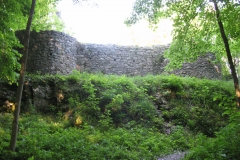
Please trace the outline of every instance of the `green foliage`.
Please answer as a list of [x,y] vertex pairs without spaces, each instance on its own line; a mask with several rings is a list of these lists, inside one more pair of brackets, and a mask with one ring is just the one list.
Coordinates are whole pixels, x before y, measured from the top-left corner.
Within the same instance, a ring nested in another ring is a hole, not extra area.
[[[188,155],[189,159],[225,159],[236,159],[239,150],[238,146],[239,140],[237,136],[239,133],[239,112],[235,107],[232,84],[224,81],[216,81],[202,79],[172,76],[154,76],[150,75],[143,77],[132,77],[82,73],[75,71],[69,76],[55,75],[57,76],[49,75],[44,76],[36,75],[27,75],[26,79],[33,85],[43,86],[52,85],[55,91],[61,90],[63,96],[61,100],[54,103],[42,110],[26,109],[27,113],[22,113],[19,123],[19,131],[17,153],[8,152],[12,118],[12,114],[6,113],[0,115],[0,159],[103,159],[155,159],[160,156],[171,153],[175,151],[185,151],[191,149]],[[40,115],[41,111],[45,115]]]
[[239,127],[240,121],[239,122],[240,117],[240,113],[239,111],[231,115],[231,119],[230,124],[229,124],[218,132],[216,134],[216,138],[214,139],[210,139],[205,136],[202,135],[197,137],[196,142],[197,146],[195,148],[191,149],[189,154],[187,155],[186,159],[204,159],[209,160],[213,159],[224,160],[235,159],[239,159],[240,152],[239,151],[240,135],[239,137],[240,129]]
[[178,77],[173,75],[169,76],[153,76],[149,75],[144,77],[111,76],[99,74],[80,73],[75,70],[70,76],[62,76],[58,75],[55,77],[50,75],[44,76],[29,76],[27,79],[31,80],[40,85],[53,84],[57,90],[61,90],[64,97],[61,101],[44,109],[44,113],[57,113],[62,112],[63,115],[68,115],[66,119],[69,121],[69,125],[76,126],[76,121],[79,122],[77,126],[81,126],[85,123],[93,125],[98,124],[100,128],[110,128],[114,126],[126,126],[130,121],[135,121],[145,127],[157,127],[161,132],[165,130],[165,123],[169,124],[173,126],[180,125],[196,133],[201,132],[209,136],[214,136],[214,133],[226,125],[229,116],[235,109],[235,105],[233,91],[233,87],[230,82],[218,81],[214,81],[203,79]]
[[[16,83],[19,75],[17,72],[20,70],[20,66],[19,62],[21,55],[17,52],[16,48],[21,48],[22,46],[19,42],[15,35],[15,31],[25,29],[30,8],[31,4],[31,0],[21,0],[17,1],[13,0],[2,0],[0,3],[0,62],[1,66],[0,71],[0,80],[11,83]],[[38,0],[36,6],[32,27],[31,29],[36,31],[45,30],[62,30],[64,26],[63,23],[56,14],[56,4],[57,0],[56,1],[42,0]]]
[[[161,114],[165,121],[169,121],[175,125],[180,125],[188,128],[192,131],[196,132],[201,132],[209,136],[214,136],[214,133],[222,127],[226,125],[228,115],[223,112],[231,110],[235,111],[235,98],[233,94],[233,87],[230,82],[218,81],[212,81],[204,79],[199,80],[195,78],[183,78],[172,75],[170,76],[149,76],[142,78],[136,79],[135,77],[135,82],[138,86],[142,86],[147,93],[152,96]],[[159,97],[165,99],[169,104],[162,104],[162,101],[159,102]]]
[[22,6],[18,4],[14,6],[13,4],[17,4],[10,0],[7,4],[5,1],[1,1],[0,4],[0,42],[1,40],[0,47],[0,64],[1,62],[0,74],[1,80],[12,83],[12,82],[16,82],[18,75],[15,71],[16,70],[20,69],[20,66],[17,61],[18,61],[20,57],[19,53],[15,50],[13,49],[14,45],[15,47],[19,47],[21,46],[18,40],[16,39],[15,34],[15,29],[17,29],[18,25],[16,21],[18,21],[22,20],[18,14],[18,16],[12,13],[15,11],[17,12],[21,10],[20,7]]
[[136,1],[135,2],[133,8],[132,16],[125,20],[125,24],[126,24],[129,26],[138,22],[139,20],[144,19],[148,19],[151,24],[157,24],[158,22],[157,16],[158,17],[164,17],[165,14],[164,9],[160,10],[160,9],[163,5],[163,2],[158,0],[157,1],[155,0],[138,0]]
[[63,31],[64,29],[64,24],[62,20],[58,17],[57,12],[57,4],[59,0],[50,0],[52,1],[46,0],[38,0],[36,4],[36,5],[33,22],[32,26],[32,30],[38,31],[43,30],[50,30]]
[[[81,129],[74,127],[65,127],[63,121],[57,121],[51,117],[40,115],[35,115],[23,114],[20,120],[19,133],[16,151],[15,153],[8,151],[8,146],[9,136],[7,129],[1,127],[0,146],[1,147],[0,154],[0,159],[4,160],[7,159],[15,159],[24,160],[29,158],[33,159],[132,159],[136,160],[141,159],[156,159],[158,156],[172,152],[178,148],[185,150],[189,148],[187,144],[191,143],[192,139],[186,137],[187,133],[182,128],[178,128],[172,135],[164,135],[153,129],[146,128],[139,126],[132,127],[132,124],[128,124],[130,128],[107,129],[102,132],[93,126],[85,125]],[[6,119],[6,120],[11,121],[8,116],[1,116],[0,120]],[[180,139],[177,137],[183,137]],[[181,136],[185,135],[185,137]]]
[[142,90],[137,87],[131,79],[125,76],[114,76],[94,75],[85,73],[79,74],[81,73],[75,71],[70,75],[66,77],[58,79],[56,85],[66,94],[65,99],[68,99],[69,104],[68,107],[69,110],[73,110],[74,113],[79,113],[84,120],[88,123],[92,124],[98,122],[105,123],[109,123],[111,122],[116,125],[124,125],[130,121],[134,120],[138,121],[143,124],[150,127],[159,122],[159,128],[161,125],[161,118],[157,116],[155,107],[151,101],[150,97]]
[[[216,12],[214,7],[211,1],[199,0],[169,0],[165,1],[161,0],[137,0],[134,4],[132,14],[125,22],[127,25],[131,25],[142,19],[147,19],[152,27],[156,26],[161,19],[166,18],[170,18],[173,22],[174,29],[173,32],[173,41],[170,47],[166,52],[164,56],[171,60],[166,69],[169,69],[181,67],[182,63],[189,61],[193,61],[197,59],[196,58],[209,52],[215,53],[218,61],[224,61],[221,63],[225,66],[226,62],[227,62],[225,50],[221,35],[219,29],[218,22],[216,18]],[[239,2],[233,1],[224,0],[222,1],[217,1],[220,11],[221,21],[223,22],[224,28],[226,35],[227,35],[233,58],[239,57],[239,46],[240,41],[239,36],[240,31],[238,15],[240,14]]]
[[134,77],[130,78],[125,76],[109,76],[100,74],[96,75],[74,71],[70,76],[56,76],[46,75],[45,77],[39,76],[29,76],[27,79],[44,86],[47,84],[53,84],[56,89],[61,90],[64,96],[60,103],[58,102],[56,106],[53,105],[43,112],[50,113],[52,107],[51,113],[66,112],[69,118],[67,118],[72,126],[76,125],[76,120],[81,119],[81,125],[85,123],[93,125],[100,122],[104,126],[124,126],[131,121],[135,121],[146,127],[155,127],[163,131],[165,122],[174,125],[181,125],[196,133],[201,132],[209,136],[214,136],[214,133],[226,125],[227,120],[230,114],[229,111],[234,110],[235,106],[233,91],[233,87],[230,82],[220,81],[212,81],[204,79],[178,77],[173,75],[169,76],[156,76]]
[[18,75],[15,71],[20,69],[20,65],[18,62],[18,61],[20,58],[21,57],[17,51],[12,48],[12,46],[21,46],[15,37],[14,32],[10,31],[7,33],[1,33],[0,31],[0,41],[2,42],[0,45],[1,50],[0,51],[0,62],[2,66],[0,69],[0,76],[2,81],[6,81],[7,82],[12,83],[17,81]]

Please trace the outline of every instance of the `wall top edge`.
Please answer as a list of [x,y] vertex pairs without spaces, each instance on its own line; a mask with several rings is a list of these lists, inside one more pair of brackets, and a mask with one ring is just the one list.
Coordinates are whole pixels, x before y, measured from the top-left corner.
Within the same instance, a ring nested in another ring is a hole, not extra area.
[[[147,46],[131,45],[122,45],[111,43],[106,44],[96,43],[91,43],[81,42],[79,41],[74,37],[64,32],[57,31],[53,30],[41,30],[38,32],[34,30],[30,32],[33,34],[39,34],[48,33],[52,35],[57,34],[55,35],[60,35],[68,37],[73,39],[81,45],[93,46],[100,47],[105,47],[110,48],[115,47],[132,48],[144,48],[149,49],[154,48],[152,49],[157,48],[169,48],[171,44],[169,43],[170,44],[158,45]],[[16,32],[16,33],[21,32],[19,33],[26,31],[24,30],[19,30],[17,31]]]

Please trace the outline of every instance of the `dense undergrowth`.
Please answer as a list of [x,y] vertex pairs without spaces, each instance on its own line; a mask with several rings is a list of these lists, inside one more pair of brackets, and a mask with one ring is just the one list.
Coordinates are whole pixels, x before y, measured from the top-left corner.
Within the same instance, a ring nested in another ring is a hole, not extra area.
[[54,104],[38,109],[33,106],[22,106],[23,110],[20,121],[20,126],[17,146],[17,150],[14,154],[8,150],[12,117],[12,113],[0,113],[0,159],[137,159],[155,159],[161,155],[167,154],[177,151],[184,151],[189,150],[189,155],[185,158],[190,159],[237,159],[239,156],[239,149],[237,144],[240,142],[239,117],[235,112],[239,113],[235,106],[233,84],[228,82],[224,81],[177,77],[173,75],[169,76],[154,76],[150,75],[143,77],[132,77],[82,73],[76,71],[69,76],[51,75],[42,76],[34,75],[29,75],[26,79],[34,85],[38,85],[53,84],[55,89],[61,90],[62,95],[61,99]]
[[162,154],[170,153],[176,150],[182,149],[183,150],[189,148],[190,138],[186,138],[188,134],[181,128],[176,128],[174,132],[169,136],[161,133],[156,130],[142,127],[143,126],[134,126],[133,128],[131,123],[123,128],[109,128],[108,130],[102,131],[97,127],[86,125],[82,126],[82,128],[72,127],[66,127],[63,120],[54,120],[50,117],[39,115],[31,115],[23,114],[20,123],[20,128],[17,145],[16,152],[15,154],[6,150],[9,144],[11,120],[11,115],[7,114],[3,117],[1,115],[1,121],[4,122],[3,129],[1,129],[1,159],[13,159],[24,160],[29,158],[40,159],[96,159],[152,159]]

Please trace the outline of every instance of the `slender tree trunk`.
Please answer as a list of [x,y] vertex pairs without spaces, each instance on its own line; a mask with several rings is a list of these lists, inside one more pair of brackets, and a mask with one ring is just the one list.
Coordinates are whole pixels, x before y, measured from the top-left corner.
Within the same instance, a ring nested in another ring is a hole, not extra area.
[[230,68],[234,83],[235,92],[236,94],[236,98],[237,106],[240,107],[240,92],[239,83],[236,71],[235,66],[233,62],[233,59],[231,54],[229,45],[227,37],[225,33],[223,24],[220,17],[220,11],[217,4],[216,0],[213,0],[214,5],[216,12],[216,19],[217,17],[218,24],[222,38],[224,43],[227,56],[229,65],[230,65]]
[[14,112],[14,117],[12,125],[12,131],[11,135],[10,146],[9,145],[10,150],[14,152],[16,147],[17,136],[18,132],[18,125],[20,109],[22,94],[25,76],[26,64],[27,64],[28,52],[29,43],[30,35],[30,30],[35,8],[36,0],[32,0],[32,4],[31,7],[27,24],[26,29],[25,37],[24,38],[24,43],[23,56],[21,60],[21,67],[19,80],[18,85],[16,101],[16,108]]

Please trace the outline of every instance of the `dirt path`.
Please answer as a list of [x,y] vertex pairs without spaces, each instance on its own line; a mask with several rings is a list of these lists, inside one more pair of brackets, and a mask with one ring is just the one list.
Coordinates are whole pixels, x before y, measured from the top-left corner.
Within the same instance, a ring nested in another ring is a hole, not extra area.
[[158,158],[158,160],[181,160],[183,157],[184,159],[184,155],[187,153],[185,152],[179,152],[177,153],[173,153],[175,154],[168,155],[164,157]]

